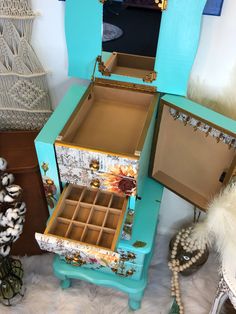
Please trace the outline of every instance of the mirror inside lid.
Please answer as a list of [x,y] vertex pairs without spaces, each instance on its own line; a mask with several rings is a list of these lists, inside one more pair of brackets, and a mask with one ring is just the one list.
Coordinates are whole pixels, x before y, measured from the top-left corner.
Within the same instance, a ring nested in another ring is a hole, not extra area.
[[[69,63],[69,75],[86,79],[91,79],[95,70],[95,77],[137,84],[143,84],[156,87],[158,91],[182,95],[186,94],[188,79],[197,49],[201,22],[202,13],[206,0],[202,0],[191,2],[187,0],[180,1],[176,0],[165,0],[155,1],[156,10],[143,9],[126,6],[121,2],[101,0],[89,0],[85,1],[67,0],[66,7],[65,24]],[[96,59],[98,64],[95,69]]]
[[166,95],[162,98],[159,110],[159,119],[157,125],[156,137],[154,143],[155,149],[152,176],[168,188],[182,197],[194,204],[199,208],[206,210],[207,206],[215,194],[236,175],[236,121],[228,118],[209,109],[182,97],[169,95]]

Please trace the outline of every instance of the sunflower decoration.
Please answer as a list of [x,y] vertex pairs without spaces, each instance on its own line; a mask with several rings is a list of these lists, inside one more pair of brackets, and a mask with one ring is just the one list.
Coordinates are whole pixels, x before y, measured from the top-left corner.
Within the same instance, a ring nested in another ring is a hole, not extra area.
[[130,165],[126,166],[116,165],[115,166],[111,168],[111,174],[113,175],[105,175],[104,186],[106,186],[110,191],[121,194],[125,194],[131,196],[131,195],[135,195],[136,190],[136,186],[137,170],[135,169]]

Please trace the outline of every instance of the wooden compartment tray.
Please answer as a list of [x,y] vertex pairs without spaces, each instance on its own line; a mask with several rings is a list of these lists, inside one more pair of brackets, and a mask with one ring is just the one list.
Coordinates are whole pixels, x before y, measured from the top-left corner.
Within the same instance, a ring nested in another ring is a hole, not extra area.
[[126,197],[118,196],[114,194],[86,188],[70,184],[64,191],[52,216],[44,233],[46,235],[50,235],[69,240],[76,241],[84,244],[91,245],[114,251],[116,246],[126,209],[127,203]]
[[[139,162],[153,114],[156,108],[159,95],[155,92],[136,90],[112,84],[111,86],[104,84],[99,81],[90,86],[73,113],[55,142],[55,149],[60,176],[63,183],[70,183],[85,186],[97,187],[105,191],[118,193],[128,195],[136,195],[137,191],[137,180],[140,167]],[[124,178],[129,181],[128,189],[124,188],[128,185],[119,182]]]
[[154,72],[155,61],[154,57],[141,56],[137,55],[125,54],[126,53],[113,52],[110,57],[105,64],[106,67],[111,73],[119,75],[123,75],[132,77],[143,78],[143,79],[151,73]]
[[[98,150],[104,152],[131,157],[139,156],[142,149],[151,118],[155,101],[154,102],[155,95],[151,93],[125,89],[120,87],[103,86],[99,84],[92,84],[81,101],[80,105],[76,109],[60,134],[55,144],[61,146],[66,145],[66,146],[82,148],[88,150]],[[78,164],[77,166],[81,168],[89,168],[89,164],[87,167]]]

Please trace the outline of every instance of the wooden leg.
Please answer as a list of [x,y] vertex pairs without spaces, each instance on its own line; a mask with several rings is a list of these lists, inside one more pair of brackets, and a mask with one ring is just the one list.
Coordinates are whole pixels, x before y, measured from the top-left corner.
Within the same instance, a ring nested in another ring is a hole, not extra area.
[[131,294],[129,294],[129,306],[131,310],[136,310],[140,309],[143,296],[143,292],[144,294],[143,290],[142,292]]
[[61,280],[60,284],[62,289],[66,289],[70,287],[71,283],[71,280],[67,278],[66,278],[62,280]]

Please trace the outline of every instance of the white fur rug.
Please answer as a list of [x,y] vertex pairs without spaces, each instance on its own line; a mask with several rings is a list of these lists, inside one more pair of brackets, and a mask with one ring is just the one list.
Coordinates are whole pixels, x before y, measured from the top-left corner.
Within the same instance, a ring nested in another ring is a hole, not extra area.
[[[131,313],[128,308],[127,296],[121,292],[111,289],[96,286],[80,281],[73,280],[72,287],[66,290],[61,290],[58,280],[53,276],[52,267],[53,254],[46,254],[41,256],[25,257],[22,259],[25,272],[25,284],[27,289],[23,300],[18,305],[8,308],[0,305],[0,314],[61,314],[118,314]],[[164,235],[158,235],[158,240],[155,254],[153,258],[149,273],[149,283],[144,296],[141,309],[136,313],[143,314],[167,314],[171,308],[170,287],[170,274],[166,262],[168,243],[170,236]],[[217,284],[217,260],[215,255],[211,254],[206,264],[195,274],[190,277],[181,277],[181,285],[182,293],[186,314],[205,314],[209,312],[216,288]]]

